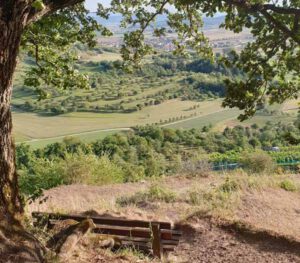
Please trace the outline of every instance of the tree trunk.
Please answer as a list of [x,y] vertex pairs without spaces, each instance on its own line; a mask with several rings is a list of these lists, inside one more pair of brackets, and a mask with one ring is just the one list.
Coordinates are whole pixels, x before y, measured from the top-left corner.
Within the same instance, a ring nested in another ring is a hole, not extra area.
[[19,197],[17,183],[17,177],[15,165],[15,149],[12,134],[12,118],[10,106],[12,93],[12,85],[13,75],[16,67],[18,51],[26,17],[24,10],[25,10],[25,6],[19,3],[15,3],[15,5],[12,4],[1,7],[4,4],[0,4],[0,83],[0,190],[0,222],[18,222],[22,209]]
[[12,92],[12,81],[17,62],[17,58],[22,34],[26,23],[28,12],[28,0],[0,0],[0,262],[42,262],[42,250],[38,241],[24,230],[21,221],[23,210],[18,191],[18,186],[15,162],[15,149],[12,134],[12,116],[10,107]]

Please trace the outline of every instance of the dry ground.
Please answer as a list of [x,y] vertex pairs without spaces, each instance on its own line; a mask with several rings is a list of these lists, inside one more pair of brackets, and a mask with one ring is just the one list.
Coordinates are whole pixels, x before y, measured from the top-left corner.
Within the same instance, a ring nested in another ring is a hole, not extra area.
[[[255,189],[245,189],[239,192],[231,205],[221,208],[215,207],[210,211],[212,216],[208,217],[204,212],[202,204],[191,204],[188,200],[189,193],[199,188],[207,191],[218,188],[224,181],[227,176],[218,174],[205,178],[169,177],[161,180],[159,185],[165,185],[178,195],[175,202],[167,203],[159,201],[121,207],[115,203],[118,197],[131,196],[135,193],[149,188],[152,182],[133,183],[120,185],[102,186],[103,187],[75,185],[64,186],[46,191],[43,199],[29,205],[28,212],[35,211],[41,211],[69,213],[82,213],[89,210],[101,215],[105,214],[135,219],[153,219],[166,220],[174,222],[181,222],[185,225],[183,237],[175,252],[168,255],[168,262],[287,262],[300,262],[300,192],[288,192],[271,184]],[[108,251],[101,250],[84,240],[69,262],[147,262],[151,259],[142,259],[131,253],[121,253],[113,254]],[[300,183],[300,175],[290,176],[296,183]],[[247,227],[239,227],[244,223]],[[240,222],[234,225],[230,222]]]

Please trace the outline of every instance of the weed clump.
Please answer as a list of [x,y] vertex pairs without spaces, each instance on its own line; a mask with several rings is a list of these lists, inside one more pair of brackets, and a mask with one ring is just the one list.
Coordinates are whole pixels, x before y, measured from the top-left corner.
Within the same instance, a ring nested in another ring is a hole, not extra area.
[[239,185],[237,181],[229,178],[227,177],[225,181],[219,188],[220,191],[226,193],[230,193],[235,192],[239,189]]
[[207,159],[192,159],[183,163],[182,166],[181,172],[190,176],[195,177],[207,177],[211,174],[212,170],[213,170],[212,165]]
[[293,182],[290,180],[287,179],[283,180],[280,184],[280,188],[290,192],[294,192],[297,191],[297,187],[294,182]]
[[142,192],[138,192],[131,196],[127,197],[122,197],[118,198],[116,202],[121,206],[136,205],[138,205],[142,203],[151,202],[161,201],[163,202],[170,203],[176,201],[176,194],[172,191],[156,184],[151,186],[150,187],[147,191]]

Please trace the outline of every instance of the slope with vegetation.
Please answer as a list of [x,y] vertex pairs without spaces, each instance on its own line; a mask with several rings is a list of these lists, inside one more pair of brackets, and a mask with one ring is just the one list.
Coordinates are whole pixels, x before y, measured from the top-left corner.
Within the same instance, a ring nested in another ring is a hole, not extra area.
[[[61,184],[82,183],[100,185],[110,183],[139,181],[145,178],[155,178],[164,175],[187,171],[192,172],[193,168],[218,165],[222,163],[238,163],[246,168],[252,169],[271,170],[275,163],[279,163],[292,161],[300,162],[299,147],[300,135],[297,123],[285,124],[279,123],[273,124],[269,122],[264,126],[253,125],[249,127],[237,126],[233,128],[227,128],[222,132],[212,131],[210,127],[206,126],[201,130],[194,129],[188,130],[176,130],[151,126],[136,127],[133,131],[108,136],[103,139],[89,143],[85,143],[77,139],[71,138],[65,138],[63,142],[51,144],[41,149],[32,150],[30,146],[22,144],[17,147],[17,166],[19,170],[21,188],[25,193],[30,195],[38,193],[42,189],[47,189]],[[274,146],[279,147],[280,152],[271,151]]]

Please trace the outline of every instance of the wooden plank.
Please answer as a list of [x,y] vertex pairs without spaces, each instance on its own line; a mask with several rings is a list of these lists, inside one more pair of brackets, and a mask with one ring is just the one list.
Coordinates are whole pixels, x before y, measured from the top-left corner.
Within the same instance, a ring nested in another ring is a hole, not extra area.
[[[133,236],[140,237],[149,238],[151,237],[151,233],[150,228],[145,228],[127,227],[121,226],[101,225],[97,224],[95,229],[92,231],[95,233],[112,235],[123,236],[129,236],[129,237]],[[179,240],[181,232],[170,230],[163,229],[162,231],[161,229],[161,239],[166,240]],[[58,220],[50,220],[49,223],[49,228],[51,229],[60,221]]]
[[152,243],[153,255],[158,258],[160,259],[162,258],[163,250],[162,251],[161,237],[160,226],[161,225],[153,223],[155,224],[151,224],[152,238],[153,238]]
[[140,242],[149,243],[150,241],[150,239],[149,238],[135,237],[120,236],[116,236],[117,239],[121,240],[121,242],[125,241],[132,242]]
[[151,238],[151,234],[150,229],[146,229],[122,228],[117,228],[119,227],[114,228],[98,227],[98,226],[92,231],[95,233],[104,234],[121,236],[134,237]]
[[94,223],[97,224],[113,225],[118,226],[125,226],[140,227],[149,228],[151,224],[156,223],[154,224],[159,224],[161,229],[171,229],[172,227],[171,223],[167,222],[154,221],[152,222],[139,220],[135,220],[123,219],[111,217],[100,217],[96,216],[88,217],[90,216],[72,215],[58,214],[50,213],[46,213],[34,212],[33,211],[32,216],[38,218],[47,217],[48,215],[49,219],[58,219],[62,220],[71,219],[78,221],[81,221],[85,219],[89,218],[93,219]]
[[171,245],[176,246],[180,243],[179,242],[178,240],[161,240],[162,245],[170,245],[173,246]]

